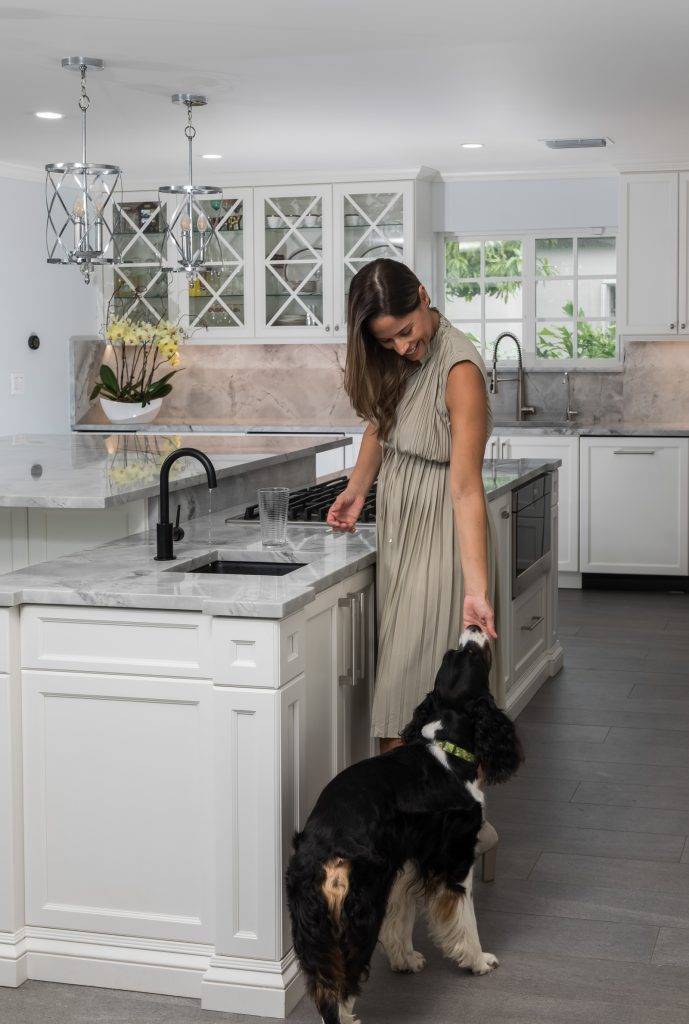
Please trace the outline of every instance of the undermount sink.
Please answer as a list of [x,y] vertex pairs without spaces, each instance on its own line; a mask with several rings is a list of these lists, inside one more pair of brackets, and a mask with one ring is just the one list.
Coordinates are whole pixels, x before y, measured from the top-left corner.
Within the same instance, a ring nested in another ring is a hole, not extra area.
[[252,558],[238,557],[236,551],[212,549],[202,555],[198,555],[188,560],[171,565],[165,572],[222,575],[244,575],[277,577],[289,574],[309,563],[290,560],[266,553],[263,557]]
[[216,559],[185,571],[194,573],[254,575],[265,576],[282,576],[292,572],[304,566],[307,563],[268,561],[243,561]]

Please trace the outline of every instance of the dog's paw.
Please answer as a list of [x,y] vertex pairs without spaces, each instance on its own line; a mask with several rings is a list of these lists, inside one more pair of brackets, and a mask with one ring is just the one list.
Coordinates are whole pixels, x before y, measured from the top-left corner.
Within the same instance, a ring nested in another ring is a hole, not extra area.
[[486,974],[495,969],[499,965],[499,961],[495,954],[483,952],[477,963],[471,968],[472,973],[476,975],[481,975]]
[[426,961],[424,956],[420,952],[412,951],[411,953],[403,954],[391,961],[391,966],[392,970],[398,973],[419,973],[426,965]]

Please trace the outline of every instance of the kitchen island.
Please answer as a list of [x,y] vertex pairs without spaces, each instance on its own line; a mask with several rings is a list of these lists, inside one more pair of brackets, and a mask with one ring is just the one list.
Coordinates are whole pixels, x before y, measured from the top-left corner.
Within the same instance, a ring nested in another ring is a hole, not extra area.
[[[114,432],[85,435],[19,435],[0,438],[0,572],[6,572],[98,545],[153,527],[156,521],[160,465],[166,456],[180,447],[191,446],[206,452],[215,465],[219,485],[212,497],[216,511],[238,503],[254,501],[257,487],[276,485],[298,487],[316,480],[316,458],[352,443],[348,437],[312,434],[193,434],[125,434]],[[170,488],[182,522],[209,514],[210,498],[203,469],[195,460],[181,459],[171,467]]]
[[[375,662],[375,527],[361,525],[354,534],[335,535],[322,525],[290,525],[285,549],[262,550],[257,523],[229,520],[225,511],[190,523],[173,562],[155,562],[154,536],[144,533],[0,577],[0,984],[18,985],[28,978],[192,996],[207,1009],[285,1017],[303,993],[292,945],[282,883],[293,831],[301,826],[321,788],[334,773],[374,750],[368,731]],[[510,531],[514,491],[548,477],[554,486],[550,525],[557,539],[557,462],[516,461],[486,463],[483,474],[501,562],[501,659],[506,706],[513,714],[561,663],[553,573],[545,572],[513,602]],[[193,571],[213,558],[299,565],[286,575],[218,576]]]

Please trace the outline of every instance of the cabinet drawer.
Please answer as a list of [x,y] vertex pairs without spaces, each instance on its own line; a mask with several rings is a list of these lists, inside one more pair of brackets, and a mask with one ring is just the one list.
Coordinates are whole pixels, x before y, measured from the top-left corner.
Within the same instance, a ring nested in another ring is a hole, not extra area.
[[513,604],[513,665],[512,680],[513,684],[528,670],[531,664],[545,650],[547,631],[547,587],[548,577],[542,576],[532,590],[521,596]]
[[210,618],[199,613],[150,611],[140,609],[90,608],[32,605],[21,609],[21,647],[23,667],[54,670],[64,670],[194,678],[211,678],[210,639]]
[[224,618],[220,617],[212,619],[212,636],[213,680],[216,685],[245,686],[276,689],[304,672],[305,665],[305,618],[302,612],[281,621]]

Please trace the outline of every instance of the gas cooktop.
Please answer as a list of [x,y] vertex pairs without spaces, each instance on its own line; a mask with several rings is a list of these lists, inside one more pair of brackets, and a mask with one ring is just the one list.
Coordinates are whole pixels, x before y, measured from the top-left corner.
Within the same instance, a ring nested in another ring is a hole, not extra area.
[[[337,496],[347,487],[348,479],[345,475],[334,479],[295,490],[290,492],[288,507],[288,520],[294,522],[325,522],[328,510]],[[359,523],[374,523],[376,515],[376,483],[374,483],[367,495],[363,509],[359,517]],[[254,504],[247,507],[244,513],[238,517],[247,520],[259,520],[258,505]]]

